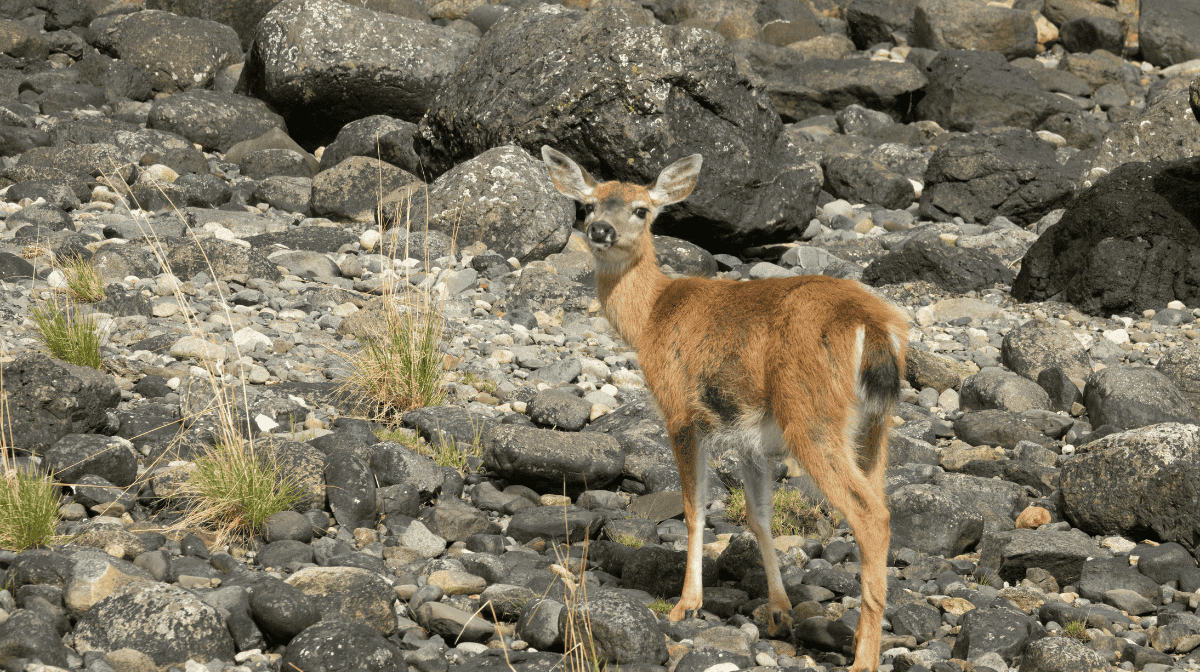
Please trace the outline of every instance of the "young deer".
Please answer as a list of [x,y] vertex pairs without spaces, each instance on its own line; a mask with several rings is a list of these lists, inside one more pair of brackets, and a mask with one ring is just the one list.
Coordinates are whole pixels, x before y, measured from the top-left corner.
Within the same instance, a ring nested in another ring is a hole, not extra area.
[[658,269],[650,228],[661,208],[685,199],[696,185],[703,157],[697,154],[670,165],[647,187],[619,182],[598,182],[564,154],[544,146],[541,153],[557,190],[584,205],[587,238],[594,258],[598,294],[608,319],[635,351],[666,424],[682,485],[689,540],[683,595],[668,617],[676,621],[702,606],[701,570],[705,501],[706,450],[734,448],[741,454],[749,524],[761,548],[769,589],[769,633],[786,637],[792,627],[791,605],[784,589],[770,531],[772,512],[771,462],[790,454],[800,461],[834,506],[841,510],[852,527],[861,550],[862,598],[853,672],[878,668],[881,621],[886,599],[886,558],[891,530],[882,486],[888,429],[903,373],[907,325],[903,316],[855,282],[819,276],[741,282],[695,278],[669,279]]

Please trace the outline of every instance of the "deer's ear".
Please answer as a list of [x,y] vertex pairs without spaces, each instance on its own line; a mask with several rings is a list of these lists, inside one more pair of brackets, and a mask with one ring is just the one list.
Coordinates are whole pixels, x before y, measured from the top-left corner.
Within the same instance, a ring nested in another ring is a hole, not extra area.
[[570,158],[548,146],[542,146],[542,153],[543,160],[549,171],[551,179],[557,190],[564,195],[577,201],[585,202],[592,193],[596,183],[590,175]]
[[656,206],[661,207],[684,200],[691,194],[696,185],[702,162],[702,155],[695,154],[678,161],[665,168],[648,190]]

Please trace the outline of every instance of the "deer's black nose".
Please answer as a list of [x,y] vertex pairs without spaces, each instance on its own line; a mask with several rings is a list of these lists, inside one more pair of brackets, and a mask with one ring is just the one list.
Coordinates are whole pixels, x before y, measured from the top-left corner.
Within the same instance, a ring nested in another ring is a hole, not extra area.
[[604,221],[597,221],[590,224],[588,228],[588,236],[592,243],[598,245],[607,246],[611,245],[615,242],[616,234],[615,228],[610,224]]

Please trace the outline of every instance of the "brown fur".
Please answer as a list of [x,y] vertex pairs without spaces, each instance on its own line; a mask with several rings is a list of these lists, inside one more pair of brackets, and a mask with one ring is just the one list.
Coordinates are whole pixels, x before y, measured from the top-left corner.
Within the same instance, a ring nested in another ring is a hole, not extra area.
[[[658,268],[649,229],[660,207],[687,197],[698,179],[700,160],[696,155],[668,167],[653,185],[646,187],[616,182],[598,183],[566,157],[544,147],[543,156],[559,190],[593,208],[586,221],[595,259],[598,296],[611,322],[637,352],[649,386],[665,418],[682,482],[689,533],[689,560],[683,595],[669,616],[676,621],[701,605],[700,556],[702,552],[704,447],[707,439],[724,436],[762,438],[749,428],[771,418],[782,432],[783,442],[851,523],[862,552],[863,596],[853,671],[875,670],[878,663],[881,619],[886,597],[885,563],[890,534],[883,490],[887,432],[904,365],[902,348],[908,330],[903,316],[855,282],[818,276],[743,282],[694,278],[669,280]],[[791,626],[791,613],[770,540],[769,511],[764,512],[762,474],[764,458],[747,447],[747,501],[751,507],[750,526],[761,544],[770,590],[770,632],[778,636]]]

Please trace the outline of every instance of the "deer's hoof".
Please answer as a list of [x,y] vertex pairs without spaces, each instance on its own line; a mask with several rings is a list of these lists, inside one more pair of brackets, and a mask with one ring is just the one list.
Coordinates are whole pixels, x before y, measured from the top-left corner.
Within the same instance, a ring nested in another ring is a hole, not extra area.
[[793,627],[793,619],[790,611],[779,609],[772,609],[768,615],[768,619],[767,628],[769,636],[773,638],[785,638],[790,637]]

